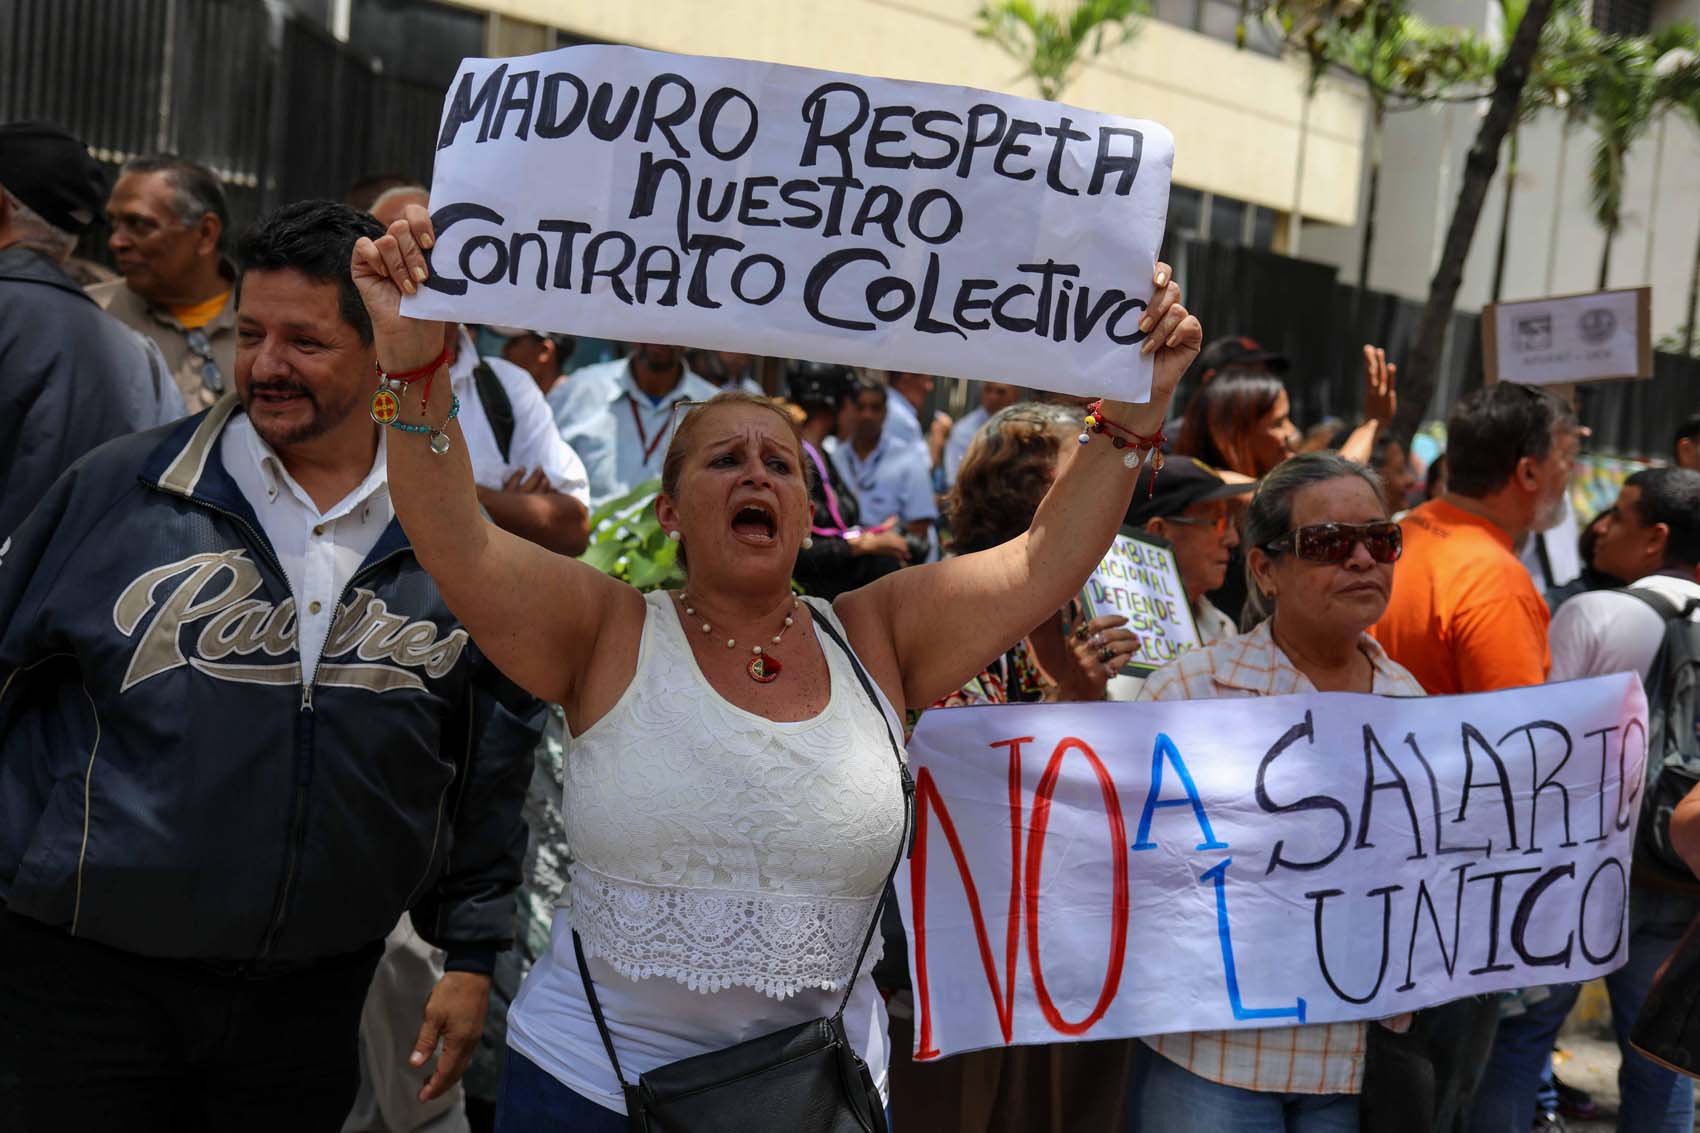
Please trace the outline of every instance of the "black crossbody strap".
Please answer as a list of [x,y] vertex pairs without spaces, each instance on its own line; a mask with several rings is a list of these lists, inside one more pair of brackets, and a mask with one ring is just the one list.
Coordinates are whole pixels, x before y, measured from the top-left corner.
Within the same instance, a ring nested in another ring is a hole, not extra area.
[[841,1017],[847,1007],[862,965],[875,933],[879,930],[885,901],[892,882],[907,852],[912,825],[915,788],[914,783],[895,738],[889,718],[870,678],[852,649],[824,615],[815,610],[814,622],[846,655],[864,690],[886,729],[889,743],[899,770],[904,800],[904,829],[892,864],[881,890],[881,894],[834,1018]]
[[[853,651],[825,616],[815,610],[813,621],[846,655],[864,690],[886,729],[889,743],[898,767],[904,799],[904,829],[898,848],[847,982],[843,996],[833,1018],[840,1019],[847,1007],[862,965],[875,934],[879,929],[886,897],[907,850],[912,825],[915,787],[883,705],[870,678]],[[585,956],[579,934],[572,932],[575,957],[588,1002],[601,1039],[623,1092],[629,1096],[631,1088],[625,1080]]]
[[576,962],[590,1007],[602,1041],[623,1092],[629,1088],[624,1077],[586,960],[579,935],[574,929],[572,934]]

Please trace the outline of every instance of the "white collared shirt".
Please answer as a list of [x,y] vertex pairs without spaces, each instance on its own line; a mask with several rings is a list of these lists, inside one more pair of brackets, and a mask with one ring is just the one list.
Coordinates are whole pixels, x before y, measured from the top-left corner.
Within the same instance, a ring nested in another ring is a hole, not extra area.
[[529,373],[504,359],[491,357],[481,359],[498,378],[509,399],[515,426],[505,461],[477,390],[475,371],[480,358],[468,333],[462,328],[459,354],[449,372],[453,390],[460,403],[459,419],[477,485],[500,490],[512,472],[523,469],[528,475],[541,467],[553,489],[589,506],[589,483],[584,463],[556,428],[551,407]]
[[866,458],[859,457],[850,443],[841,443],[830,448],[830,454],[840,474],[855,490],[864,524],[877,525],[893,514],[903,526],[918,520],[934,521],[939,516],[924,449],[894,441],[883,433],[880,441]]
[[918,445],[924,454],[928,454],[925,431],[920,422],[917,412],[905,397],[895,389],[888,389],[886,418],[882,432],[882,438],[900,445]]
[[381,429],[373,465],[363,481],[334,506],[322,511],[288,472],[274,451],[258,434],[245,412],[237,410],[230,418],[221,437],[220,458],[255,513],[289,583],[295,603],[297,636],[304,682],[311,680],[330,630],[343,592],[394,516],[386,479],[386,437]]
[[706,401],[722,391],[684,367],[680,383],[657,403],[639,389],[633,379],[628,358],[575,370],[552,404],[560,434],[583,460],[589,481],[590,504],[593,508],[627,493],[645,481],[659,477],[675,420],[674,405],[681,400]]

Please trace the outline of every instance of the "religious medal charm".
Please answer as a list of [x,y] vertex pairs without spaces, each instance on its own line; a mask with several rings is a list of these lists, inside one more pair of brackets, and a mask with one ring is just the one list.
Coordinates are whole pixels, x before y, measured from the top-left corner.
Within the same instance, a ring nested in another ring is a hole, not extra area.
[[399,399],[386,382],[380,382],[379,387],[372,396],[369,409],[371,418],[380,425],[389,425],[396,421],[399,415],[400,405]]
[[[746,665],[746,672],[752,680],[764,684],[773,682],[783,670],[783,665],[769,654],[763,645],[757,644],[751,647],[751,656]],[[787,630],[794,625],[800,602],[794,595],[789,611],[784,617],[782,626],[771,638],[771,645],[780,645]],[[698,619],[697,611],[686,594],[681,593],[677,598],[689,618]],[[710,623],[702,619],[700,628],[705,635],[712,635],[714,631]],[[729,651],[738,646],[735,638],[726,638],[725,645]]]
[[439,456],[446,454],[450,448],[450,441],[445,432],[439,431],[432,431],[429,442],[432,453]]

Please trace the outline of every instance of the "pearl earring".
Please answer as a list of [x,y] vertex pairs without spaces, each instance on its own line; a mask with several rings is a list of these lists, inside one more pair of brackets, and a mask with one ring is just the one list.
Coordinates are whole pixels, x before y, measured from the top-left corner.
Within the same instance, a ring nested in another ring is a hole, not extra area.
[[801,548],[804,550],[810,550],[814,544],[814,541],[811,536],[806,535],[801,542]]
[[667,534],[667,538],[674,543],[678,543],[682,541],[682,535],[679,529],[672,529]]

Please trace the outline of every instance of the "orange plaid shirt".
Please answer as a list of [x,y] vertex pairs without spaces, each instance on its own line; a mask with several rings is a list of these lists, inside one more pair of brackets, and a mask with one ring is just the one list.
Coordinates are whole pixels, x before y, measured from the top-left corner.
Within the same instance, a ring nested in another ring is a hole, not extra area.
[[[1311,1094],[1359,1093],[1362,1087],[1365,1049],[1365,1023],[1353,1022],[1161,1035],[1144,1038],[1148,1046],[1189,1071],[1219,1084],[1263,1092]],[[1315,686],[1289,659],[1273,640],[1267,619],[1246,635],[1183,654],[1147,679],[1140,694],[1140,700],[1239,698],[1316,692]],[[1374,669],[1372,692],[1395,696],[1424,696],[1422,686],[1366,633],[1359,644]]]

